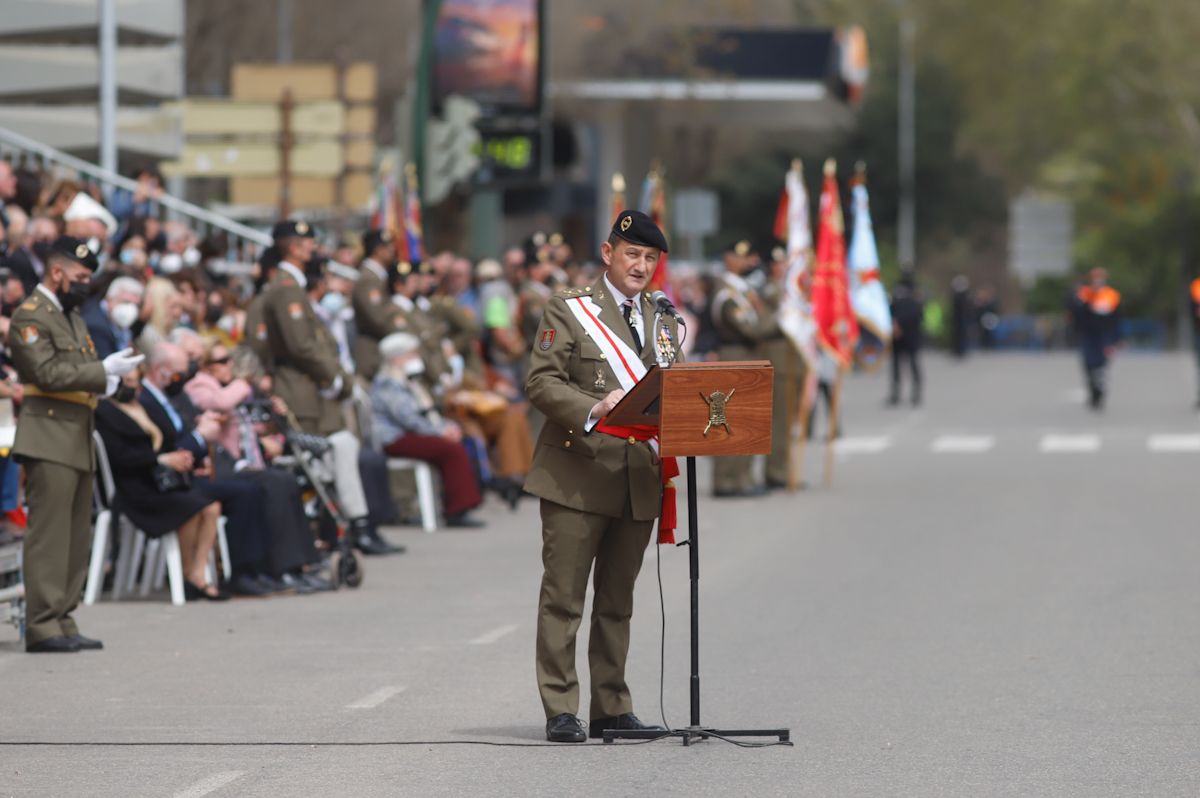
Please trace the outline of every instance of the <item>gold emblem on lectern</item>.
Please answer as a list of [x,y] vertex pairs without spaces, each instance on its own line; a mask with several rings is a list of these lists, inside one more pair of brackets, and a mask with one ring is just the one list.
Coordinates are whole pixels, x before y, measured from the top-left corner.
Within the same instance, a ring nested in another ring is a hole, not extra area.
[[713,426],[723,426],[726,432],[731,435],[732,431],[728,423],[726,415],[726,405],[732,398],[737,389],[733,389],[727,395],[719,391],[715,391],[707,396],[700,392],[701,398],[706,402],[709,408],[709,417],[708,422],[702,434],[706,437]]

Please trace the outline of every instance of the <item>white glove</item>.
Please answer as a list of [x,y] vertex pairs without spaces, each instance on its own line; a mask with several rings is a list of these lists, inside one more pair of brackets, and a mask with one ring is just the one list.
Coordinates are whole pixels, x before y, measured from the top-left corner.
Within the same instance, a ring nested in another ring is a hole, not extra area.
[[110,355],[103,360],[103,366],[106,373],[109,377],[122,377],[134,370],[145,359],[145,355],[133,355],[133,348],[127,348]]
[[328,399],[335,399],[340,395],[344,383],[341,375],[337,375],[329,387],[320,390],[319,392],[322,397]]

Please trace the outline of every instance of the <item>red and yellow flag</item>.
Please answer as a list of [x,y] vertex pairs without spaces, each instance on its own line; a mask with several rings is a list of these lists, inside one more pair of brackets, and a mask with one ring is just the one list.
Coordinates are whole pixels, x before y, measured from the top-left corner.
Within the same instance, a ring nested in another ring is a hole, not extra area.
[[820,346],[844,367],[850,365],[859,336],[858,324],[851,306],[846,261],[845,230],[836,175],[836,164],[831,158],[825,162],[825,176],[819,206],[817,244],[812,281],[811,298]]

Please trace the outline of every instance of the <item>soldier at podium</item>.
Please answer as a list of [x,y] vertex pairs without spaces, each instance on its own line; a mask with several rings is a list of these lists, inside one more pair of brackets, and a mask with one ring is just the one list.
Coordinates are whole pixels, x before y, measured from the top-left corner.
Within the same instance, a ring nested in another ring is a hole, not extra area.
[[[645,290],[668,243],[651,218],[637,211],[622,211],[600,250],[606,273],[592,285],[559,292],[548,301],[534,340],[526,389],[530,402],[546,416],[525,490],[541,499],[543,576],[539,600],[536,655],[537,681],[547,721],[546,738],[553,742],[580,742],[601,736],[604,729],[654,729],[638,720],[625,677],[634,584],[663,499],[662,464],[650,441],[618,436],[601,421],[655,360],[673,360],[677,355],[678,331],[673,321],[655,325],[655,307]],[[588,649],[591,676],[590,725],[585,727],[579,720],[579,683],[575,668],[575,648],[589,576],[594,564],[594,600]]]
[[[769,309],[758,291],[744,278],[755,267],[755,257],[748,241],[739,241],[727,247],[724,253],[725,273],[711,304],[711,311],[720,343],[718,351],[720,361],[734,361],[754,359],[762,343],[780,334],[776,314]],[[751,455],[716,459],[714,466],[713,496],[717,498],[750,497],[763,495],[766,489],[756,481],[753,473],[754,459]]]

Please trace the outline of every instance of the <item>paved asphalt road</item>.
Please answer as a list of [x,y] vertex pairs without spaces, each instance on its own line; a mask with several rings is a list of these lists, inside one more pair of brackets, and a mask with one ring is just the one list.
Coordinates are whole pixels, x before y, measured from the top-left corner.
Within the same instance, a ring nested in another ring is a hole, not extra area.
[[[1200,795],[1200,538],[1195,495],[1200,458],[1200,418],[1189,408],[1195,385],[1189,357],[1128,355],[1116,365],[1111,408],[1101,417],[1083,410],[1076,360],[1063,355],[977,357],[962,365],[931,359],[926,407],[884,410],[879,375],[849,380],[845,427],[833,486],[751,502],[703,501],[702,623],[703,721],[728,727],[787,724],[796,747],[743,750],[723,743],[509,748],[436,744],[464,740],[536,744],[544,723],[533,679],[534,610],[540,570],[537,504],[527,501],[516,514],[489,504],[490,528],[482,532],[392,533],[411,547],[407,556],[371,561],[363,588],[329,595],[171,608],[165,601],[102,603],[79,613],[85,633],[105,639],[107,651],[60,657],[24,656],[9,629],[0,635],[0,795],[94,796],[487,795],[1109,795]],[[687,549],[665,549],[667,720],[687,722]],[[630,678],[641,717],[658,718],[659,619],[653,550],[638,588]],[[812,451],[809,474],[819,473],[820,451]],[[7,745],[31,740],[69,745]]]

